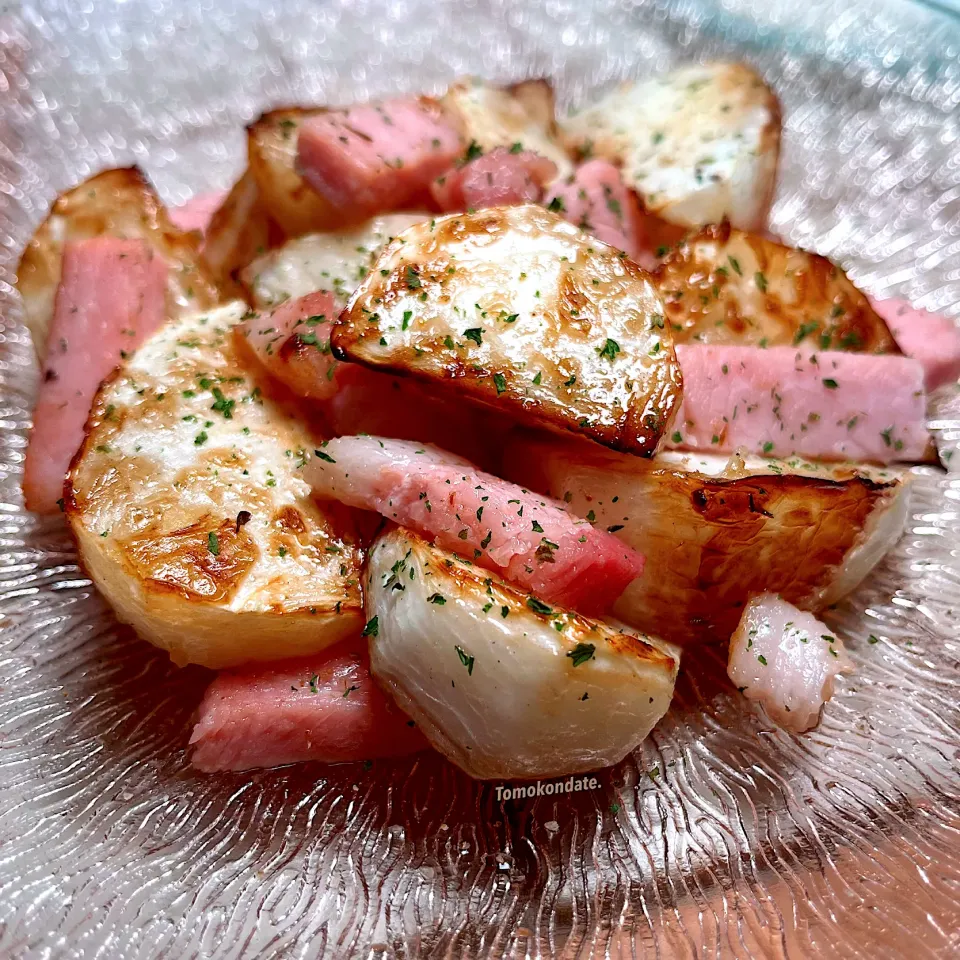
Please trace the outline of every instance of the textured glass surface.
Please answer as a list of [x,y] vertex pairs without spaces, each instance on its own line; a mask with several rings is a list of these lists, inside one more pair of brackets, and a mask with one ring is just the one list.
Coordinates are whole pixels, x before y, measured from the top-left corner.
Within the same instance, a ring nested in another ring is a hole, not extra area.
[[[206,674],[177,669],[116,623],[81,572],[61,518],[40,521],[24,513],[18,484],[38,372],[11,285],[18,253],[57,191],[106,165],[140,163],[170,202],[231,181],[243,164],[242,126],[270,104],[343,101],[402,90],[435,90],[465,70],[505,80],[553,76],[565,106],[617,81],[691,59],[734,55],[756,63],[784,101],[783,170],[772,224],[793,241],[840,259],[863,286],[960,315],[960,33],[955,18],[910,4],[748,0],[652,2],[376,0],[308,3],[62,0],[0,9],[0,173],[0,957],[554,956],[940,958],[960,956],[960,675],[960,474],[919,469],[907,534],[870,581],[829,616],[849,640],[858,673],[842,682],[818,729],[801,739],[783,734],[747,707],[725,681],[722,652],[707,648],[688,655],[673,709],[634,757],[600,776],[602,789],[568,798],[504,802],[435,757],[332,769],[313,765],[251,775],[202,776],[189,769],[184,746]],[[960,403],[948,396],[935,405],[934,426],[947,452],[960,441]]]

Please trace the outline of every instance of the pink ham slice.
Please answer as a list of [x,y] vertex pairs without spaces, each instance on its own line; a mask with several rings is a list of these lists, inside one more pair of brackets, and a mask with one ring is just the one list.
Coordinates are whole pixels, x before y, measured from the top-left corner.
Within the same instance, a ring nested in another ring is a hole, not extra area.
[[547,184],[556,177],[557,167],[551,160],[531,151],[512,152],[504,147],[499,147],[459,167],[453,167],[431,185],[431,192],[443,212],[455,212],[497,206],[507,206],[539,201]]
[[316,292],[283,303],[272,311],[247,317],[236,329],[238,335],[244,338],[267,371],[297,395],[322,400],[331,397],[337,392],[336,372],[344,366],[333,358],[330,348],[330,331],[338,311],[333,295],[327,292]]
[[920,362],[924,367],[926,388],[931,391],[947,383],[955,382],[960,376],[960,328],[952,321],[946,317],[913,307],[904,300],[877,300],[870,298],[871,305],[887,324],[901,350],[908,356]]
[[671,446],[728,454],[740,448],[753,454],[886,463],[924,460],[928,455],[931,441],[924,424],[925,400],[923,367],[916,361],[902,356],[883,356],[830,351],[814,352],[788,347],[766,349],[734,346],[676,345],[684,386],[683,402],[673,427]]
[[62,495],[64,479],[71,460],[82,441],[85,422],[100,382],[164,320],[168,266],[142,241],[104,236],[65,244],[61,278],[48,337],[46,356],[25,464],[23,487],[27,508],[38,513],[54,512]]
[[301,124],[297,148],[299,169],[309,184],[333,205],[355,216],[400,208],[427,194],[431,181],[449,168],[465,149],[459,131],[445,117],[437,104],[425,98],[387,101],[380,105],[362,105],[312,116]]
[[199,709],[199,718],[191,736],[193,766],[204,772],[233,771],[272,767],[309,760],[338,763],[406,755],[428,747],[421,734],[378,688],[371,677],[365,641],[347,641],[311,657],[221,672],[208,687]]
[[549,207],[556,210],[571,223],[602,241],[624,251],[636,261],[644,256],[644,247],[641,209],[635,194],[626,187],[617,168],[607,161],[598,159],[582,164],[570,178],[552,188],[546,201]]
[[205,233],[214,214],[228,195],[228,191],[222,190],[202,193],[194,196],[184,203],[169,209],[169,217],[174,226],[183,231],[197,230],[201,233]]
[[415,442],[368,437],[342,437],[328,442],[307,465],[303,474],[319,497],[340,501],[354,507],[375,510],[404,527],[434,539],[439,546],[498,573],[539,598],[589,614],[603,614],[643,569],[643,558],[612,535],[568,513],[558,502],[544,499],[516,485],[478,470],[473,464],[436,448]]

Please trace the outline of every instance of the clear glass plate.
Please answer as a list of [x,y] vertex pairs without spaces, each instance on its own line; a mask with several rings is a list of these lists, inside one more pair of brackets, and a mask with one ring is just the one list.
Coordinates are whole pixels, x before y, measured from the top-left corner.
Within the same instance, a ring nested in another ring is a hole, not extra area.
[[[66,0],[0,8],[0,350],[0,957],[572,956],[933,958],[960,955],[960,670],[960,476],[920,468],[906,536],[865,586],[829,616],[850,641],[858,672],[841,684],[818,729],[801,739],[783,734],[749,709],[724,680],[722,648],[689,653],[673,710],[633,758],[600,775],[601,789],[585,794],[503,802],[435,757],[334,768],[311,765],[252,775],[202,776],[189,769],[185,748],[192,713],[208,676],[198,669],[178,670],[116,623],[81,571],[61,518],[40,521],[24,513],[18,484],[38,372],[11,285],[18,253],[57,191],[106,165],[140,163],[170,203],[230,182],[243,165],[243,125],[268,106],[294,102],[337,102],[400,91],[435,90],[465,71],[505,80],[544,75],[554,78],[565,107],[617,81],[691,59],[740,56],[757,65],[782,97],[785,119],[782,171],[772,225],[792,240],[840,260],[866,289],[960,314],[960,28],[951,15],[894,0],[807,0],[774,7],[763,0],[655,0],[651,2],[388,0],[284,3]],[[932,415],[942,448],[949,453],[960,439],[960,404],[953,393],[939,397]]]

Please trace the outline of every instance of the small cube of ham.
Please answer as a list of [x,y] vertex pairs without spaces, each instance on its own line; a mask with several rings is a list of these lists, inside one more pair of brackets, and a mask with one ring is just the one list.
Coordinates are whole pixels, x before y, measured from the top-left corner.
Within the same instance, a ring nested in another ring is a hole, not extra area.
[[505,147],[499,147],[458,167],[453,167],[432,183],[431,189],[434,199],[445,213],[498,206],[511,206],[541,200],[545,186],[558,174],[554,162],[532,151],[514,151]]
[[752,597],[745,607],[741,620],[730,642],[728,668],[730,679],[747,698],[760,703],[772,721],[788,730],[802,732],[817,725],[822,704],[832,696],[835,676],[852,672],[853,666],[840,639],[810,613],[802,611],[773,594],[768,593]]
[[609,161],[596,159],[579,166],[571,177],[554,185],[545,201],[550,209],[554,209],[571,223],[600,240],[625,252],[640,263],[644,252],[642,218],[640,206],[636,196],[624,183],[619,170]]
[[166,312],[167,265],[144,241],[103,236],[64,244],[61,279],[57,292],[32,430],[26,456],[23,485],[27,509],[40,513],[54,512],[63,493],[64,479],[72,458],[80,446],[91,404],[102,380],[163,322]]
[[942,385],[956,381],[960,375],[960,329],[955,322],[942,315],[915,308],[903,300],[878,300],[870,298],[872,307],[885,321],[903,353],[921,363],[925,372],[926,390],[931,391]]
[[207,689],[199,709],[199,717],[190,739],[193,766],[204,772],[233,771],[273,767],[309,760],[335,764],[411,754],[427,747],[426,741],[413,724],[381,691],[370,674],[366,642],[358,639],[344,642],[313,656],[220,672]]
[[209,226],[213,216],[228,195],[229,191],[222,190],[201,193],[192,197],[184,203],[169,209],[169,217],[174,226],[183,231],[195,230],[201,233],[205,233]]
[[458,553],[472,563],[495,571],[521,588],[546,600],[588,614],[603,614],[643,569],[643,557],[612,535],[565,511],[562,505],[478,469],[474,464],[436,448],[416,442],[359,436],[337,438],[326,443],[305,466],[304,476],[319,497],[336,500],[354,507],[376,511],[396,523],[433,539],[439,547]]
[[436,103],[426,98],[389,100],[379,105],[361,105],[311,116],[300,125],[297,152],[299,168],[306,181],[333,205],[357,217],[401,208],[427,196],[431,181],[451,167],[464,150],[459,130]]
[[336,372],[342,365],[331,355],[330,332],[338,312],[333,293],[317,292],[299,298],[286,301],[271,311],[247,317],[236,329],[238,335],[244,338],[267,371],[296,395],[322,400],[332,397],[337,391]]

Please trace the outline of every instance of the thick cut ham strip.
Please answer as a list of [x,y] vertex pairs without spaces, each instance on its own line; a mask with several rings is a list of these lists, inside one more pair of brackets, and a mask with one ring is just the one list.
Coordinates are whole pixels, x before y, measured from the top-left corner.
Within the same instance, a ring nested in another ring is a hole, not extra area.
[[955,382],[960,375],[960,329],[957,324],[944,316],[913,307],[904,300],[877,300],[870,298],[872,307],[886,322],[903,353],[924,365],[926,390],[932,390],[947,383]]
[[298,162],[302,174],[309,184],[333,205],[357,217],[400,208],[426,194],[432,180],[447,170],[462,153],[464,148],[459,132],[433,101],[421,98],[392,100],[379,105],[361,105],[311,116],[301,124],[298,142]]
[[925,403],[924,372],[920,363],[905,357],[871,355],[834,351],[813,352],[790,347],[768,348],[680,344],[676,348],[684,382],[684,402],[668,436],[673,447],[729,454],[741,448],[747,453],[778,457],[800,456],[808,458],[878,462],[917,461],[927,458],[931,440],[924,426]]
[[412,442],[369,437],[342,437],[328,442],[306,466],[304,473],[319,497],[338,500],[354,507],[375,510],[403,526],[434,539],[437,545],[503,575],[506,579],[545,600],[589,614],[604,613],[643,569],[643,558],[612,535],[568,513],[558,502],[544,499],[516,485],[478,470],[473,464],[437,448]]
[[199,709],[199,718],[191,737],[193,766],[205,772],[232,771],[273,767],[310,759],[330,763],[351,762],[409,754],[424,749],[427,743],[409,719],[378,689],[369,672],[369,661],[364,640],[345,641],[315,656],[222,672],[209,685]]
[[338,311],[333,293],[318,292],[285,302],[271,311],[247,317],[236,329],[239,336],[245,339],[267,371],[298,395],[323,400],[337,393],[335,377],[338,367],[343,367],[332,356],[330,346],[330,331]]
[[85,422],[99,383],[163,322],[165,314],[165,295],[168,267],[143,241],[104,236],[65,244],[61,278],[49,333],[44,367],[25,466],[23,486],[28,509],[41,513],[56,511],[69,463],[82,441]]
[[548,198],[549,209],[556,209],[566,220],[602,241],[624,251],[638,262],[643,252],[643,235],[641,211],[635,194],[625,186],[619,170],[609,161],[599,159],[590,161],[577,168],[573,176],[554,186]]
[[516,152],[504,147],[498,147],[489,153],[472,160],[464,166],[451,168],[431,185],[431,192],[444,213],[498,206],[508,206],[539,201],[547,184],[557,176],[557,167],[552,161],[534,152],[522,150]]

